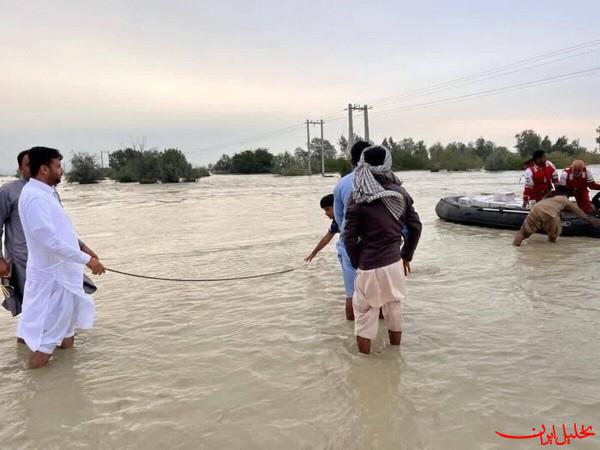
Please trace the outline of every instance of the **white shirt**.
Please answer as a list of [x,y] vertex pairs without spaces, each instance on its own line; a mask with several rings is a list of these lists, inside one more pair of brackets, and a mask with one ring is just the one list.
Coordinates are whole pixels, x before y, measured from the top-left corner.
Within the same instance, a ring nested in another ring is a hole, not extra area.
[[29,182],[23,189],[19,201],[19,212],[28,247],[27,278],[42,276],[47,279],[52,271],[52,278],[72,286],[79,292],[82,288],[81,281],[83,266],[88,263],[91,257],[80,250],[77,235],[69,218],[61,205],[56,192],[54,188],[31,177]]
[[80,250],[77,235],[69,218],[61,205],[56,191],[44,183],[32,178],[23,189],[19,201],[19,213],[28,248],[28,256],[25,287],[22,312],[16,334],[25,340],[31,350],[50,354],[63,339],[73,335],[75,327],[90,328],[94,320],[94,306],[92,298],[83,292],[83,268],[91,257]]

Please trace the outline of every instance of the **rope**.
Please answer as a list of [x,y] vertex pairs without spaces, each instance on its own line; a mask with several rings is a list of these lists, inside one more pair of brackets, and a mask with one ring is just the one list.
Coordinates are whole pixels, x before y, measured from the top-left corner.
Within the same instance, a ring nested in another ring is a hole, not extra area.
[[295,267],[274,272],[238,277],[196,279],[170,278],[149,276],[131,273],[108,268],[105,268],[106,271],[137,278],[152,280],[175,282],[219,282],[243,280],[261,278],[283,274],[292,272],[301,268],[305,265]]

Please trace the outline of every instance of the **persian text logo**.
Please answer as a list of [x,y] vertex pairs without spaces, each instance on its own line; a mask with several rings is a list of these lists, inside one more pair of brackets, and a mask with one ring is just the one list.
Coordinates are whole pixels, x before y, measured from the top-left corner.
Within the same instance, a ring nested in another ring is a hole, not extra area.
[[558,428],[553,424],[549,432],[544,424],[542,424],[539,432],[534,426],[532,429],[532,434],[526,435],[510,435],[496,431],[497,435],[503,438],[510,439],[532,439],[539,438],[541,446],[552,445],[562,446],[565,445],[570,445],[572,440],[588,438],[588,437],[595,436],[591,426],[582,425],[578,430],[577,424],[575,422],[572,427],[573,433],[571,433],[571,427],[568,427],[564,424]]

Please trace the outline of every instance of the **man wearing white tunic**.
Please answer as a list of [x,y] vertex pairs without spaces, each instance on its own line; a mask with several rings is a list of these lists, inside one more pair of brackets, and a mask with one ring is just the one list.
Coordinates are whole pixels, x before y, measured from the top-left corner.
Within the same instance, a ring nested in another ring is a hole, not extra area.
[[74,344],[75,328],[89,329],[94,319],[94,306],[92,298],[83,291],[83,269],[86,264],[94,274],[103,274],[105,269],[98,259],[80,250],[77,235],[69,218],[60,203],[58,195],[53,187],[60,183],[63,172],[61,164],[62,156],[57,150],[44,147],[34,147],[29,152],[31,178],[22,191],[19,201],[19,213],[29,251],[27,263],[23,308],[16,335],[23,339],[32,352],[29,362],[31,369],[45,365],[56,347],[71,348]]

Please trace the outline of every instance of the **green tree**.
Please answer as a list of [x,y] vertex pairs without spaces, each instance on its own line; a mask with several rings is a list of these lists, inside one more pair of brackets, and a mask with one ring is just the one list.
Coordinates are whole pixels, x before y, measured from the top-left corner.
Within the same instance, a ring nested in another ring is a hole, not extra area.
[[[311,151],[311,169],[313,173],[321,173],[321,138],[313,138],[310,145]],[[335,161],[337,157],[337,150],[327,139],[323,139],[323,149],[325,165],[326,169],[332,164],[331,161]]]
[[536,133],[532,130],[523,130],[523,131],[515,135],[516,141],[515,147],[520,155],[525,158],[530,158],[534,152],[541,149],[541,137]]
[[383,145],[390,150],[392,157],[392,166],[393,170],[415,170],[428,168],[430,163],[427,148],[423,141],[416,142],[411,138],[407,138],[403,139],[399,142],[395,142],[393,138],[389,136],[389,138],[384,139]]
[[484,168],[489,171],[514,170],[521,170],[522,158],[518,154],[511,152],[504,147],[495,147],[492,152],[485,161]]
[[252,174],[271,173],[273,161],[273,155],[266,149],[259,148],[253,151],[249,150],[234,155],[231,160],[231,173],[244,174]]
[[84,153],[74,153],[71,159],[71,170],[67,175],[67,182],[77,182],[81,184],[87,184],[96,183],[100,178],[100,168],[96,156]]
[[138,164],[137,169],[139,176],[139,181],[142,184],[152,184],[158,182],[161,176],[160,165],[160,156],[159,152],[155,150],[143,151],[140,158],[134,161]]
[[552,147],[553,147],[552,143],[548,136],[546,135],[543,139],[540,144],[540,149],[546,152],[546,153],[550,153],[552,151]]
[[194,182],[201,178],[208,177],[210,176],[210,171],[205,167],[197,167],[193,168],[188,176],[184,178],[184,181],[189,182]]
[[340,149],[340,151],[344,156],[349,157],[349,153],[348,142],[344,135],[341,135],[338,141],[338,145]]
[[496,147],[492,141],[486,140],[482,137],[481,137],[476,140],[474,144],[474,148],[475,154],[483,160],[486,160],[492,153]]
[[160,180],[163,183],[177,183],[183,180],[189,180],[193,178],[192,174],[193,170],[191,165],[187,160],[184,154],[179,149],[167,149],[159,154]]
[[113,169],[118,172],[122,168],[126,166],[128,162],[137,158],[141,157],[142,152],[131,148],[127,148],[118,150],[109,154],[109,166]]
[[231,171],[231,157],[228,155],[224,154],[217,162],[213,167],[212,165],[212,171],[215,173],[230,173]]
[[444,146],[438,143],[431,147],[429,150],[431,161],[431,166],[433,170],[438,170],[443,169],[455,171],[481,169],[483,166],[483,161],[476,153],[472,144],[467,145],[461,142],[452,142]]
[[280,175],[292,176],[293,175],[306,175],[306,164],[303,165],[301,160],[300,160],[294,155],[287,151],[281,154],[274,155],[272,166],[272,173]]

